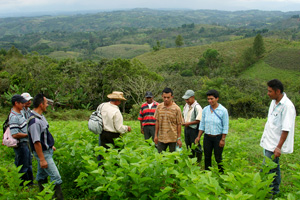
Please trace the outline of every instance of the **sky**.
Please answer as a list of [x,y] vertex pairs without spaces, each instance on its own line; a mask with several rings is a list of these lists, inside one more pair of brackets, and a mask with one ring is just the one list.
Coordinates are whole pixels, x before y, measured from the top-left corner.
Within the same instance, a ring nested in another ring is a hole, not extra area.
[[94,11],[109,10],[117,10],[137,8],[164,9],[190,9],[197,10],[201,9],[222,10],[228,11],[247,10],[256,9],[270,11],[300,11],[300,0],[0,0],[0,16],[9,15],[21,15],[25,13],[38,13],[61,12],[68,11],[66,12],[79,11],[89,11],[96,10]]

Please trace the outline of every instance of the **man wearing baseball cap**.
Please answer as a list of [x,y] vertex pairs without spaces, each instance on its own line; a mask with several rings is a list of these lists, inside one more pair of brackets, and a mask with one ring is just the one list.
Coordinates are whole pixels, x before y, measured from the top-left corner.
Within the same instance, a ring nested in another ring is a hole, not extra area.
[[[199,124],[201,120],[202,116],[202,107],[199,105],[195,99],[195,92],[192,90],[187,90],[182,98],[184,99],[186,103],[183,109],[184,124],[183,122],[185,137],[185,141],[187,148],[191,148],[191,147],[194,142],[196,137],[198,136],[198,132]],[[200,143],[196,148],[195,150],[192,150],[192,155],[189,157],[195,157],[197,158],[197,162],[200,164],[202,157],[202,151]]]
[[30,113],[31,113],[30,107],[32,102],[31,99],[33,99],[29,93],[22,93],[21,96],[25,99],[26,99],[27,102],[24,104],[24,108],[21,111],[21,113],[26,120],[30,117]]
[[15,156],[15,164],[17,167],[22,165],[22,167],[19,172],[20,173],[25,173],[20,177],[24,181],[32,181],[28,184],[33,184],[32,162],[31,154],[28,145],[27,123],[26,119],[22,116],[21,111],[23,109],[24,105],[27,101],[25,98],[18,94],[17,94],[13,96],[11,100],[13,107],[11,110],[9,117],[9,126],[12,137],[18,140],[19,141],[18,146],[19,147],[14,148]]
[[141,129],[141,133],[144,134],[145,141],[151,137],[154,142],[155,126],[156,119],[154,117],[155,111],[158,105],[158,103],[157,102],[153,100],[153,96],[152,92],[148,91],[147,91],[145,95],[145,98],[146,102],[142,104],[140,110],[138,118],[139,122],[140,120]]

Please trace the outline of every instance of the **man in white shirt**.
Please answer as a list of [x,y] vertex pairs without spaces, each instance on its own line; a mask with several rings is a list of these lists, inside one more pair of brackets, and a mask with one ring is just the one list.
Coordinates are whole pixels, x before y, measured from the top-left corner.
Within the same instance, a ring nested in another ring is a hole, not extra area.
[[28,101],[24,104],[24,108],[21,111],[21,113],[26,120],[29,119],[30,115],[31,115],[31,111],[30,107],[32,102],[31,103],[31,99],[33,99],[29,93],[23,93],[20,95]]
[[[193,90],[187,90],[182,98],[185,99],[186,103],[183,109],[183,112],[184,122],[182,125],[184,126],[185,142],[188,149],[191,148],[191,147],[198,135],[198,131],[200,120],[201,122],[202,114],[202,108],[196,101],[194,96],[195,94]],[[195,157],[197,158],[197,162],[200,163],[202,158],[202,151],[200,143],[199,144],[194,151],[193,149],[192,151],[192,155],[189,157]]]
[[103,103],[98,106],[97,110],[99,110],[102,116],[103,124],[103,130],[100,136],[101,138],[101,146],[104,146],[105,148],[109,148],[106,144],[110,143],[114,145],[114,139],[119,137],[120,135],[131,131],[131,127],[123,125],[123,119],[122,115],[118,106],[122,103],[121,102],[126,100],[124,97],[122,92],[119,92],[115,91],[111,94],[107,95],[107,96],[110,100],[109,102]]
[[[261,139],[260,146],[264,148],[264,155],[273,160],[277,165],[277,167],[271,170],[270,173],[276,173],[275,178],[271,186],[273,195],[279,194],[279,187],[281,180],[280,170],[279,159],[282,153],[292,153],[294,144],[294,134],[296,111],[294,106],[291,101],[283,91],[283,85],[278,79],[273,79],[267,83],[268,87],[268,95],[272,100],[269,108],[268,117],[263,134]],[[272,158],[273,154],[275,156]]]

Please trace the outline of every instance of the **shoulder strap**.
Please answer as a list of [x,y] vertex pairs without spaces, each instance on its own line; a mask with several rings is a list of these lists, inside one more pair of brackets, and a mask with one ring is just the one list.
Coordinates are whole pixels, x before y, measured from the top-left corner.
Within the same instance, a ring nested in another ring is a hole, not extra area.
[[198,104],[199,106],[198,102],[194,107],[194,110],[193,113],[196,120],[198,114],[196,108]]
[[223,123],[222,119],[215,111],[212,107],[211,105],[210,108],[221,121],[222,126],[223,128]]

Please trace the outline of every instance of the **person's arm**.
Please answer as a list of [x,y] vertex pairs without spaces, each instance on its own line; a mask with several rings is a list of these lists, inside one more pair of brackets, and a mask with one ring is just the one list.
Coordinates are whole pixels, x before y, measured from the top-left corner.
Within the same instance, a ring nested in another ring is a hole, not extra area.
[[48,164],[46,160],[45,159],[42,149],[41,143],[39,142],[35,142],[34,145],[35,150],[40,160],[40,164],[41,168],[48,168]]
[[116,112],[113,118],[113,120],[114,126],[117,132],[122,134],[128,132],[132,131],[130,130],[132,129],[128,126],[123,125],[123,119],[122,115],[120,111]]
[[177,145],[181,148],[182,147],[181,134],[181,124],[178,124],[177,127]]
[[140,125],[141,133],[144,134],[144,129],[142,121],[140,121]]
[[200,140],[202,135],[204,132],[203,130],[199,130],[197,138],[196,138],[194,143],[197,144],[198,144]]
[[279,143],[278,144],[274,151],[274,154],[275,158],[278,157],[282,156],[281,155],[281,149],[288,135],[288,131],[282,131],[282,132]]
[[154,140],[155,144],[158,144],[158,135],[159,127],[159,123],[158,119],[156,119],[155,126],[155,133]]
[[12,137],[16,139],[27,138],[28,136],[28,134],[22,133],[18,133],[16,134],[12,134]]
[[229,117],[227,109],[226,109],[222,117],[223,127],[222,134],[222,138],[219,143],[219,147],[224,147],[225,145],[225,139],[228,133],[229,125]]

